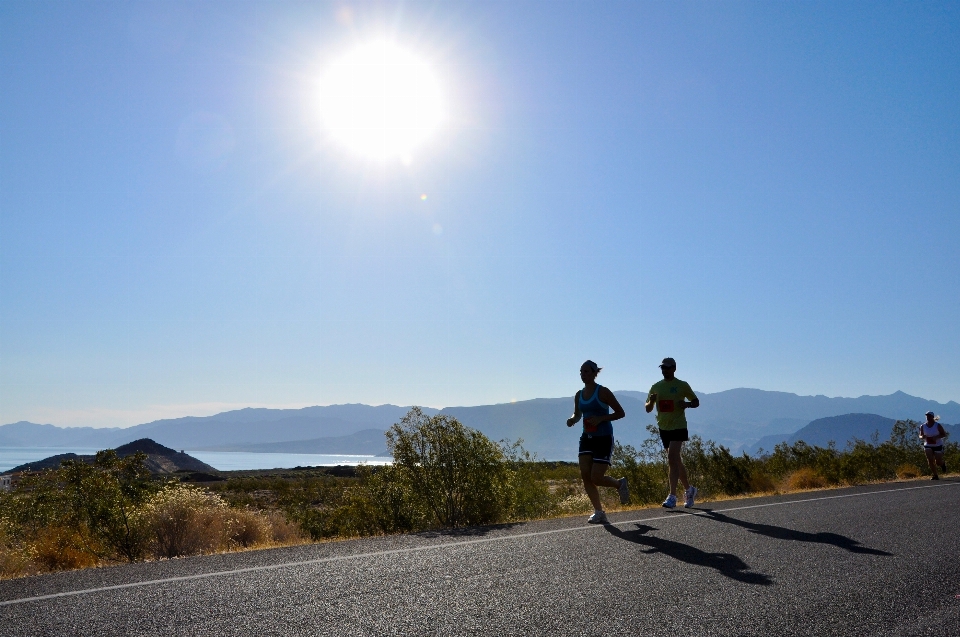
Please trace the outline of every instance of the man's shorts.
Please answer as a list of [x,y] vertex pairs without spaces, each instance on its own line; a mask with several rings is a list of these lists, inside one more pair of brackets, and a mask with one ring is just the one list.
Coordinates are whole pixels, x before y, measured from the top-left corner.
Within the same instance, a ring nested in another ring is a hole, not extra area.
[[943,453],[944,451],[944,447],[941,443],[940,445],[932,446],[926,446],[925,444],[924,448],[931,451],[935,453]]
[[580,439],[578,456],[587,455],[592,456],[594,463],[611,464],[611,458],[614,445],[614,439],[612,435],[602,435],[598,436],[584,433]]
[[689,441],[688,428],[683,428],[681,429],[666,430],[662,429],[659,430],[662,443],[665,450],[669,449],[670,441]]

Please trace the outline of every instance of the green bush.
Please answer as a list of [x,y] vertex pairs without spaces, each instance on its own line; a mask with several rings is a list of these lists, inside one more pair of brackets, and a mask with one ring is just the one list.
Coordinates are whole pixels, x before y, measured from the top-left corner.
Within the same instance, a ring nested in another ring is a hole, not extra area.
[[503,449],[480,432],[466,427],[452,417],[440,414],[430,417],[415,407],[386,432],[388,450],[394,459],[394,479],[410,492],[411,499],[422,504],[439,527],[452,527],[493,523],[508,517],[508,467]]
[[119,459],[113,450],[98,452],[92,464],[76,461],[65,461],[58,470],[49,470],[25,479],[19,490],[29,493],[29,497],[11,497],[7,514],[21,530],[20,536],[40,537],[42,530],[61,527],[71,531],[56,536],[55,543],[62,544],[67,534],[76,549],[101,559],[120,559],[135,561],[142,559],[147,551],[147,532],[137,517],[138,508],[160,487],[151,477],[144,464],[146,456],[141,453]]

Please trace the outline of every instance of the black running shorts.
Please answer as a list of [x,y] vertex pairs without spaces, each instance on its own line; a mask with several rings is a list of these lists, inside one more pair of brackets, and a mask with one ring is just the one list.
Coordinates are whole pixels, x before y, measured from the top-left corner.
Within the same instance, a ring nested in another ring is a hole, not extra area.
[[610,464],[614,443],[614,439],[612,435],[604,435],[598,436],[584,433],[580,439],[578,456],[591,455],[594,463]]
[[662,429],[659,430],[662,443],[665,450],[667,450],[671,441],[689,441],[688,428],[683,428],[681,429],[666,430]]

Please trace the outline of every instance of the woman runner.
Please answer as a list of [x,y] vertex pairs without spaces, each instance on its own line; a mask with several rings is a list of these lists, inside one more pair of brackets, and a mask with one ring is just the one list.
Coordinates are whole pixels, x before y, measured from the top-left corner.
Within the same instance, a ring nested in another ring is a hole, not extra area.
[[932,472],[932,480],[939,480],[938,469],[939,464],[940,470],[946,473],[944,457],[944,449],[943,440],[948,436],[942,425],[938,422],[939,418],[931,410],[925,413],[926,418],[926,422],[920,426],[920,437],[923,441],[924,448],[928,463]]
[[623,418],[625,413],[612,392],[608,389],[596,384],[595,379],[601,369],[592,361],[588,360],[580,367],[580,375],[585,387],[575,395],[575,411],[566,424],[571,427],[583,417],[583,433],[580,439],[578,456],[580,471],[585,490],[594,508],[594,513],[587,519],[590,524],[607,524],[607,517],[603,510],[598,487],[603,486],[618,489],[621,504],[629,503],[629,492],[626,478],[615,479],[605,475],[610,465],[614,442],[611,422]]

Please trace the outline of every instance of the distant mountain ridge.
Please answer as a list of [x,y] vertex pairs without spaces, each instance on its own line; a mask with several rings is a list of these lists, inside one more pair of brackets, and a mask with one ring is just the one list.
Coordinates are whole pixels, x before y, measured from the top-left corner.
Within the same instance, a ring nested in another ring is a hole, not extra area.
[[[367,429],[385,430],[404,416],[410,407],[390,405],[371,406],[358,404],[348,404],[290,409],[245,408],[205,417],[188,417],[160,420],[131,427],[105,429],[60,427],[21,422],[0,426],[0,447],[67,447],[112,448],[140,438],[151,438],[159,443],[178,449],[207,450],[230,446],[285,442],[349,435]],[[438,410],[425,408],[424,413],[435,414]]]
[[[800,440],[812,446],[827,447],[832,441],[840,450],[855,440],[871,442],[875,439],[881,443],[889,440],[892,429],[897,419],[887,418],[873,414],[845,414],[815,420],[792,434],[766,436],[750,446],[745,447],[744,451],[750,455],[756,455],[762,451],[766,453],[772,452],[777,444],[785,442],[792,445]],[[943,424],[944,428],[952,438],[960,428],[960,425]],[[919,417],[913,421],[923,421]],[[917,446],[921,444],[918,437]]]
[[[111,448],[137,438],[148,437],[176,449],[334,453],[370,455],[373,448],[386,449],[375,444],[378,434],[400,420],[410,408],[393,405],[372,406],[352,404],[288,409],[242,409],[209,416],[161,420],[125,429],[65,428],[21,422],[0,426],[0,447],[80,447]],[[960,422],[960,404],[953,401],[944,404],[898,392],[885,396],[863,396],[856,398],[832,398],[741,388],[714,393],[700,393],[701,407],[687,412],[691,432],[729,447],[736,452],[750,447],[767,436],[788,436],[818,419],[851,414],[873,414],[884,418],[920,420],[927,409],[940,414],[944,423]],[[573,410],[573,396],[558,398],[544,398],[501,404],[466,407],[447,407],[438,412],[457,417],[466,425],[480,430],[494,440],[523,438],[526,448],[546,459],[575,459],[580,426],[568,428],[563,424]],[[623,390],[614,392],[626,411],[626,418],[614,424],[615,436],[622,443],[637,445],[647,437],[645,426],[655,422],[654,415],[644,412],[645,392]],[[423,412],[432,415],[439,411],[427,408]]]

